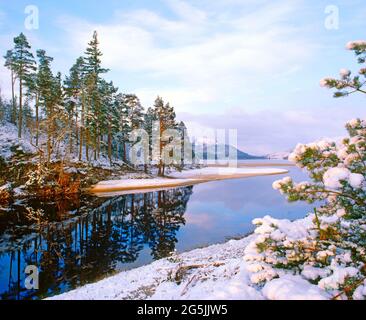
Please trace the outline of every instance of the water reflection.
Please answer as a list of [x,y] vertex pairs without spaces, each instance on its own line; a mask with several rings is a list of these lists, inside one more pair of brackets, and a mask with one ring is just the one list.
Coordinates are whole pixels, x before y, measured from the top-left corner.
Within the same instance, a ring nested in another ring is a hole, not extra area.
[[[297,219],[312,211],[311,206],[303,203],[288,203],[280,193],[272,189],[273,181],[283,177],[279,176],[265,176],[242,179],[211,182],[188,187],[130,195],[123,195],[108,199],[95,197],[63,201],[52,203],[42,203],[35,201],[15,205],[9,212],[0,210],[0,299],[36,299],[67,291],[81,285],[99,280],[115,272],[140,266],[165,256],[175,249],[180,252],[207,245],[224,241],[229,237],[243,235],[253,231],[252,219],[269,214],[277,218]],[[24,290],[24,268],[29,264],[40,266],[40,289],[36,291]],[[50,222],[46,228],[40,228],[29,223],[25,218],[25,205],[36,209],[43,208]],[[296,168],[286,167],[297,182],[307,180],[307,174]]]
[[[90,203],[80,203],[70,200],[53,203],[35,203],[31,201],[24,206],[19,205],[14,207],[11,211],[2,214],[0,220],[0,231],[2,235],[0,239],[0,289],[1,299],[29,299],[40,298],[63,292],[84,284],[95,281],[118,270],[118,265],[132,263],[138,259],[140,252],[148,248],[153,259],[157,259],[168,256],[175,248],[177,241],[177,233],[180,227],[185,224],[184,215],[188,201],[192,193],[193,186],[175,189],[141,194],[120,196],[107,200],[89,212],[83,211]],[[29,225],[24,217],[25,206],[32,206],[35,210],[42,207],[47,213],[47,218],[51,221],[45,226],[39,226]],[[39,290],[25,290],[24,285],[24,270],[26,265],[37,265],[40,270]]]

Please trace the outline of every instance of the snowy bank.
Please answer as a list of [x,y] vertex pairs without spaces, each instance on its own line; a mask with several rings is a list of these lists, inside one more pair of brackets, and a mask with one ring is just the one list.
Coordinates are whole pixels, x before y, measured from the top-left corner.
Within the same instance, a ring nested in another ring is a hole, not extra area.
[[5,160],[9,160],[14,154],[22,152],[25,153],[30,153],[30,154],[35,152],[35,148],[28,142],[28,139],[18,139],[18,130],[16,126],[7,122],[4,123],[0,123],[0,157]]
[[[143,299],[165,300],[194,299],[203,300],[210,299],[217,300],[221,299],[228,300],[256,300],[269,299],[274,300],[309,299],[330,299],[331,295],[320,287],[309,282],[304,275],[283,271],[275,278],[264,283],[254,283],[252,279],[255,266],[252,261],[247,261],[246,256],[251,252],[251,248],[259,239],[263,235],[256,233],[240,240],[231,240],[223,244],[212,245],[208,247],[180,254],[174,254],[170,257],[156,261],[146,266],[123,272],[95,283],[87,285],[72,291],[50,298],[54,300],[100,300]],[[291,235],[293,230],[306,229],[309,223],[309,217],[295,222],[284,221],[283,233],[287,229]]]
[[256,176],[284,174],[288,172],[287,170],[272,168],[247,168],[213,167],[209,167],[200,169],[188,170],[180,172],[175,172],[164,178],[142,179],[127,179],[117,180],[101,181],[90,189],[91,192],[97,195],[103,195],[103,193],[111,194],[111,193],[119,191],[134,191],[144,189],[171,188],[196,184],[209,181],[231,179]]

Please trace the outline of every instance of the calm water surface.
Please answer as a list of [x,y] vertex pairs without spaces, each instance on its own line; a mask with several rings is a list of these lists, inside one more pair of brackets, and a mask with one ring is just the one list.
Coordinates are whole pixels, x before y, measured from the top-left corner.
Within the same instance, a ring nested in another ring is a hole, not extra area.
[[[84,284],[96,281],[121,270],[126,270],[146,264],[156,259],[168,256],[175,249],[180,252],[207,245],[222,242],[231,237],[242,236],[253,231],[252,219],[269,214],[274,217],[293,219],[303,217],[311,210],[310,206],[300,203],[289,204],[272,186],[274,180],[282,177],[278,175],[212,182],[194,186],[140,194],[119,196],[107,199],[86,198],[48,203],[42,203],[30,200],[17,204],[5,212],[0,212],[0,299],[38,299],[64,292]],[[25,269],[26,265],[36,265],[40,271],[40,290],[28,290],[24,289]],[[42,227],[30,224],[25,217],[25,207],[40,208],[45,212],[46,219],[51,222]],[[306,175],[296,168],[289,166],[290,175],[299,181],[306,179]]]

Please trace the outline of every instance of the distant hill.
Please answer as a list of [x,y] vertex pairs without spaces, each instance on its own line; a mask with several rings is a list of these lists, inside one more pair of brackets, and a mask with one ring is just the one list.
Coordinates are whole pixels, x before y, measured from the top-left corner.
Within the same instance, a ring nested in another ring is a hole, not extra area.
[[[226,158],[231,154],[237,154],[237,160],[247,160],[262,159],[266,159],[266,156],[255,156],[244,152],[230,145],[218,145],[216,150],[215,145],[208,145],[210,146],[205,145],[204,147],[203,145],[203,160],[211,159]],[[202,145],[197,145],[195,150],[201,153],[202,151]],[[220,155],[220,150],[222,150],[225,149],[225,156],[224,154],[222,158]],[[215,158],[215,152],[217,156]]]
[[290,152],[284,151],[286,152],[278,152],[266,155],[267,160],[268,159],[275,160],[288,160],[289,156],[291,152]]

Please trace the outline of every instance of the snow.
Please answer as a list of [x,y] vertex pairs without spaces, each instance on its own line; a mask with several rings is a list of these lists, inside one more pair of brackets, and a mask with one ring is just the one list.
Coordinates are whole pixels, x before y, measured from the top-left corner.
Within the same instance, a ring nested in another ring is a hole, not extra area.
[[323,268],[314,267],[312,266],[306,265],[303,270],[301,274],[304,278],[308,279],[313,281],[319,278],[322,278],[327,276],[328,274],[329,276],[329,271]]
[[340,70],[340,76],[344,79],[350,76],[351,75],[351,71],[347,69],[343,68]]
[[25,186],[24,185],[13,189],[14,195],[18,197],[26,196],[27,194],[28,193],[24,190]]
[[340,285],[344,283],[347,278],[348,277],[352,277],[356,276],[359,272],[359,270],[353,267],[348,267],[332,266],[333,272],[333,274],[325,278],[321,279],[318,286],[323,289],[338,289]]
[[93,187],[90,191],[99,196],[112,195],[119,191],[131,191],[147,189],[152,189],[183,186],[192,185],[206,181],[227,179],[260,175],[280,174],[287,173],[287,170],[270,168],[247,168],[213,167],[208,167],[200,169],[187,170],[180,172],[171,172],[168,177],[157,177],[149,179],[144,178],[142,179],[131,179],[127,178],[116,180],[101,181]]
[[77,168],[73,167],[67,167],[69,168],[65,168],[64,171],[65,173],[72,174],[79,173],[79,170]]
[[363,284],[364,285],[359,286],[355,291],[353,295],[353,299],[356,300],[364,300],[366,296],[366,279]]
[[112,180],[102,181],[92,187],[91,191],[94,195],[102,197],[107,197],[131,193],[138,193],[139,189],[141,191],[148,189],[159,189],[170,188],[178,186],[193,185],[196,181],[192,179],[177,179],[161,178],[145,179],[126,178],[121,180]]
[[285,178],[273,182],[272,186],[274,190],[280,190],[282,187],[282,185],[290,183],[293,180],[289,177],[285,177]]
[[7,183],[1,186],[0,187],[0,191],[7,191],[11,189],[11,184],[9,183]]
[[355,41],[351,41],[347,43],[346,47],[348,50],[352,50],[356,48],[357,47],[362,46],[366,46],[366,41],[364,40],[359,40]]
[[[357,269],[346,267],[333,266],[333,274],[327,269],[308,266],[301,273],[296,275],[289,271],[270,268],[262,261],[265,257],[257,251],[256,244],[261,242],[268,232],[277,232],[279,237],[284,236],[295,241],[307,237],[313,216],[291,222],[287,220],[278,220],[267,216],[252,222],[266,227],[257,229],[255,233],[245,238],[238,240],[231,240],[223,244],[219,244],[179,254],[173,253],[171,257],[159,260],[142,267],[123,272],[95,283],[84,286],[66,293],[49,298],[53,300],[119,300],[123,299],[184,300],[194,299],[201,300],[261,300],[265,299],[276,300],[318,300],[331,299],[333,291],[327,291],[328,287],[342,282],[347,277],[355,274]],[[361,286],[355,294],[359,299],[364,296],[365,287]],[[307,280],[313,280],[320,277],[324,280],[318,285],[313,284]],[[273,230],[269,230],[271,225],[276,226]]]
[[[152,299],[156,300],[187,299],[263,299],[261,292],[250,283],[243,259],[242,259],[245,247],[253,236],[239,240],[232,240],[224,244],[213,245],[202,249],[198,249],[169,258],[162,259],[142,267],[121,273],[93,284],[90,284],[67,293],[50,298],[52,300],[91,300]],[[173,280],[183,273],[181,282]]]
[[18,139],[18,130],[16,126],[7,122],[5,122],[0,124],[0,157],[8,161],[14,154],[13,150],[22,151],[25,153],[35,153],[35,149],[27,140],[29,139]]
[[327,77],[320,80],[320,86],[323,87],[329,87],[329,83],[335,80],[333,79],[335,78],[329,77]]
[[362,174],[351,173],[348,169],[335,167],[336,168],[331,168],[327,170],[324,174],[323,178],[324,182],[324,185],[332,189],[338,189],[342,188],[342,186],[341,181],[345,181],[349,183],[353,188],[359,188],[361,187],[363,182],[364,182],[364,178]]
[[289,158],[290,152],[285,151],[283,152],[277,152],[270,154],[269,154],[265,157],[271,160],[287,160]]
[[312,222],[312,217],[310,216],[300,220],[291,221],[287,219],[275,219],[270,216],[266,216],[262,218],[258,218],[253,220],[253,224],[259,226],[255,231],[256,234],[264,234],[270,231],[280,231],[289,238],[293,240],[299,240],[305,238],[309,235],[308,230],[309,226],[311,226]]
[[264,296],[268,299],[273,300],[325,300],[331,298],[326,293],[317,286],[310,283],[299,276],[286,275],[278,279],[275,279],[269,282],[264,286],[263,291]]
[[351,174],[350,173],[349,180],[349,184],[354,188],[360,188],[362,185],[364,181],[364,179],[363,175],[359,174],[353,174],[355,173]]

